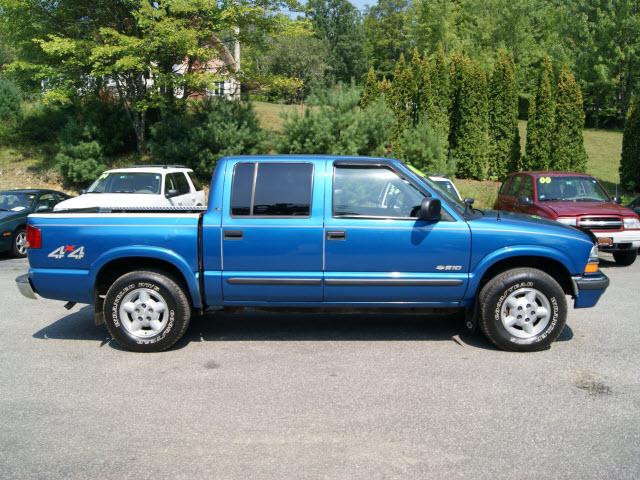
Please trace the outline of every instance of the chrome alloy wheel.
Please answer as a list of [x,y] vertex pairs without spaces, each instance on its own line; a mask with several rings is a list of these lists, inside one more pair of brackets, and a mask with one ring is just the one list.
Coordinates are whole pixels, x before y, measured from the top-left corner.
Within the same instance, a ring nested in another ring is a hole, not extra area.
[[551,319],[552,313],[550,303],[546,296],[538,290],[531,288],[522,288],[515,291],[508,296],[501,308],[501,320],[508,333],[516,337],[525,339],[534,337],[541,333],[548,325]]
[[27,241],[26,232],[22,231],[21,231],[16,235],[15,242],[16,250],[19,254],[23,256],[26,255],[27,251]]
[[138,288],[129,292],[123,299],[120,305],[119,312],[119,317],[126,330],[137,338],[150,338],[162,332],[167,324],[168,307],[166,302],[160,294],[150,289],[144,288]]

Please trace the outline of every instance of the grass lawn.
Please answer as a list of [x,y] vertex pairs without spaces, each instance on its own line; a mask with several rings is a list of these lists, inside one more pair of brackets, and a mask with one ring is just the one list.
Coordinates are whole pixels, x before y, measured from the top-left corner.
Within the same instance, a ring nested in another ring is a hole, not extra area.
[[302,113],[304,110],[304,106],[300,105],[277,104],[264,102],[259,102],[257,101],[252,103],[260,124],[263,129],[278,132],[282,131],[284,121],[281,115],[295,112]]

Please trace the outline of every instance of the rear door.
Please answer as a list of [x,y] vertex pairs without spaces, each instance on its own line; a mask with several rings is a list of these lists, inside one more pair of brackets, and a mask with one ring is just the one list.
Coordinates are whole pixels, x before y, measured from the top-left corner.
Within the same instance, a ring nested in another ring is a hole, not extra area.
[[225,198],[230,198],[230,205],[225,205],[222,220],[223,295],[225,304],[232,304],[236,302],[262,304],[284,303],[292,304],[322,301],[323,293],[322,279],[323,245],[323,161],[292,160],[254,162],[241,160],[228,162],[225,180]]
[[456,219],[444,207],[441,221],[425,221],[417,219],[417,210],[427,192],[389,164],[379,164],[338,161],[328,165],[327,178],[333,178],[333,183],[325,185],[325,301],[333,303],[362,304],[434,304],[455,305],[463,296],[467,285],[470,250],[470,232],[466,222]]

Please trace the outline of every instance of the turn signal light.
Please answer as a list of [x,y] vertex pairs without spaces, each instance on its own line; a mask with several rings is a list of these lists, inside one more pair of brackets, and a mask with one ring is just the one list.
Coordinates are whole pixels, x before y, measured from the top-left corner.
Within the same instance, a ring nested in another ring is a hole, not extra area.
[[27,240],[27,247],[30,249],[40,249],[42,246],[42,242],[41,229],[37,228],[27,224],[26,234]]
[[599,264],[595,262],[588,262],[586,266],[584,272],[585,273],[597,273],[599,269]]

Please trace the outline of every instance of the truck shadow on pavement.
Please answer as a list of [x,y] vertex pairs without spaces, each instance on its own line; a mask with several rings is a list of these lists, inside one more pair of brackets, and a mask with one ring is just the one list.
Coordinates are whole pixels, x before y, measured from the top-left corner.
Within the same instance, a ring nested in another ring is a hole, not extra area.
[[[278,313],[249,311],[241,313],[217,313],[193,318],[186,334],[171,350],[181,349],[193,342],[240,341],[421,341],[429,342],[445,341],[454,343],[462,347],[466,346],[483,349],[496,350],[494,346],[478,333],[470,334],[465,331],[459,318],[453,315],[426,315],[385,313],[381,314],[307,313]],[[100,346],[108,345],[116,350],[123,350],[111,337],[103,325],[95,326],[93,322],[93,311],[91,307],[85,307],[63,317],[33,334],[34,338],[46,340],[80,340],[98,342]],[[568,341],[574,336],[571,328],[567,325],[557,341]]]

